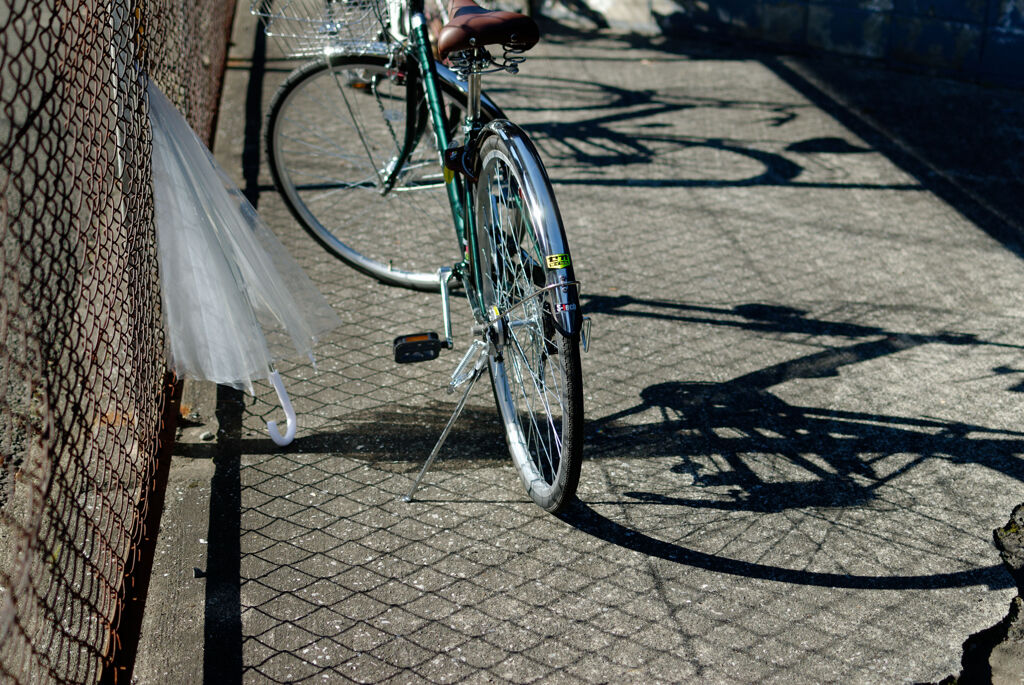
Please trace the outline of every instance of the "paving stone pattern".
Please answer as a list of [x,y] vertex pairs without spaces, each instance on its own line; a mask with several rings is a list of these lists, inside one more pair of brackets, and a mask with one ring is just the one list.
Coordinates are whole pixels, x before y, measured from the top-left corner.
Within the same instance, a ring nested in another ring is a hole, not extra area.
[[[1020,500],[1024,323],[1019,308],[1024,262],[780,76],[773,59],[703,47],[592,35],[549,24],[549,35],[517,77],[493,77],[488,92],[536,138],[555,185],[595,334],[583,367],[588,420],[580,506],[558,519],[529,504],[507,457],[489,389],[481,383],[415,503],[399,502],[455,404],[442,388],[459,352],[427,364],[396,366],[389,355],[394,335],[440,327],[438,297],[381,286],[330,259],[290,218],[261,168],[259,208],[340,314],[345,325],[322,343],[317,365],[287,364],[280,367],[300,417],[299,437],[287,450],[274,447],[262,426],[281,415],[268,384],[221,433],[237,436],[240,513],[236,532],[240,551],[237,641],[244,682],[779,682],[890,682],[937,679],[957,671],[961,641],[1002,617],[1013,591],[989,533]],[[242,182],[245,117],[225,108],[216,150]],[[261,106],[292,64],[269,61]],[[469,341],[467,308],[455,302],[457,349]],[[228,75],[235,84],[249,73],[241,66]]]

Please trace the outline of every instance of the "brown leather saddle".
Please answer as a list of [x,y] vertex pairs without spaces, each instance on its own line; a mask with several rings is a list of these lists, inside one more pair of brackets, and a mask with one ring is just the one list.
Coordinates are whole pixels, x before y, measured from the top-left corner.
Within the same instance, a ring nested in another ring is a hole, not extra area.
[[472,0],[449,0],[448,6],[449,20],[439,33],[437,45],[440,58],[445,59],[454,52],[491,45],[499,45],[519,51],[529,50],[539,41],[539,28],[532,18],[515,12],[488,10],[479,6]]

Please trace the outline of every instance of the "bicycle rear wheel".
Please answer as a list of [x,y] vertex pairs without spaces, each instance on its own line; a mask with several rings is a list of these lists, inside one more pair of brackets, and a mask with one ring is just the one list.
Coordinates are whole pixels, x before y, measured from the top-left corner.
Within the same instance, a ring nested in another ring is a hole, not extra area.
[[573,323],[578,314],[578,294],[574,285],[548,287],[560,283],[575,283],[564,232],[548,179],[532,145],[518,128],[506,122],[493,122],[479,148],[480,171],[475,198],[477,262],[481,274],[480,297],[490,316],[501,313],[498,350],[488,359],[492,385],[513,460],[529,495],[540,507],[555,513],[574,499],[581,469],[583,432],[583,403],[578,324]]
[[[304,65],[290,75],[275,94],[267,117],[266,148],[272,177],[287,206],[306,231],[332,253],[355,268],[386,283],[426,290],[438,290],[437,268],[453,262],[452,220],[435,139],[429,123],[390,192],[381,194],[382,185],[395,164],[406,133],[405,75],[382,56],[337,56]],[[466,107],[464,94],[450,78],[440,77],[450,134],[459,127]],[[486,121],[500,113],[485,102],[482,113]]]

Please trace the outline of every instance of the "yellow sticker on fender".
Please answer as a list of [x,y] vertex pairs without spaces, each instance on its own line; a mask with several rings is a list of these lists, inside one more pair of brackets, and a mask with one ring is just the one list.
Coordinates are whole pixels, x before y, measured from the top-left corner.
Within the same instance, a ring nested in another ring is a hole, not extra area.
[[548,255],[546,258],[547,267],[550,269],[559,269],[568,267],[571,263],[570,256],[567,254],[557,254],[553,255]]

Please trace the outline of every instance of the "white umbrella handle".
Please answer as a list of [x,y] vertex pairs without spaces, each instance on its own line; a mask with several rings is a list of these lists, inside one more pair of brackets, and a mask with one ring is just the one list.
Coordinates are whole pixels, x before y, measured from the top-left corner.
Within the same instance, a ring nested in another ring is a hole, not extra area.
[[276,421],[267,421],[268,431],[272,440],[279,446],[287,446],[292,442],[295,436],[297,425],[296,416],[289,397],[278,372],[275,370],[270,373],[269,378],[275,389],[280,402],[287,418],[286,430],[283,436],[279,432]]

